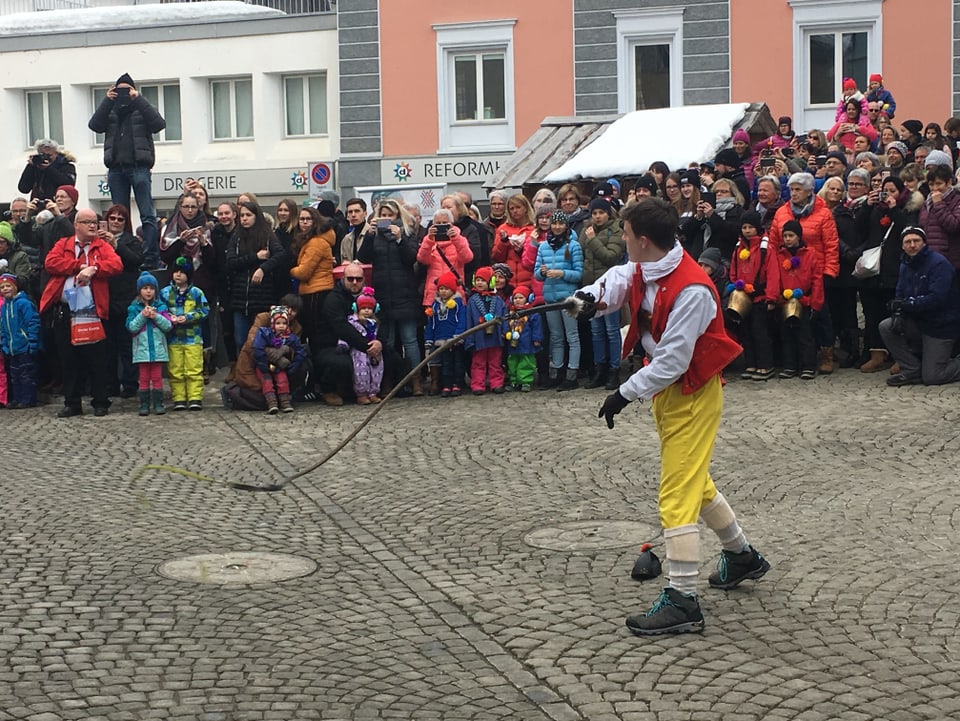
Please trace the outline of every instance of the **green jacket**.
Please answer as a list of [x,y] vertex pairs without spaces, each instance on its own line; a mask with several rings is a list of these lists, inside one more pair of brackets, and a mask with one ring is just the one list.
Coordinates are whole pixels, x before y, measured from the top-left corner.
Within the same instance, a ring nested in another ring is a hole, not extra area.
[[[619,218],[614,217],[602,226],[585,225],[583,234],[578,238],[583,250],[584,259],[581,286],[591,285],[612,267],[624,263],[626,248]],[[591,226],[596,231],[593,238],[587,237],[587,230]]]

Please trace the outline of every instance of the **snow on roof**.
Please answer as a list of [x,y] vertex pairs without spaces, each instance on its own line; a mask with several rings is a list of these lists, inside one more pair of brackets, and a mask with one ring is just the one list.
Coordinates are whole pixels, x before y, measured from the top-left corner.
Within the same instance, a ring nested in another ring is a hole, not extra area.
[[653,161],[664,161],[669,168],[686,167],[688,163],[712,159],[730,138],[734,128],[742,121],[749,107],[747,103],[688,106],[630,112],[614,122],[594,141],[545,177],[551,183],[588,178],[603,178],[620,175],[635,175],[644,171]]
[[0,36],[62,32],[78,32],[137,27],[145,27],[175,25],[186,23],[205,23],[230,20],[283,16],[283,11],[243,3],[237,0],[212,0],[205,2],[194,2],[102,7],[28,12],[4,15],[0,24]]

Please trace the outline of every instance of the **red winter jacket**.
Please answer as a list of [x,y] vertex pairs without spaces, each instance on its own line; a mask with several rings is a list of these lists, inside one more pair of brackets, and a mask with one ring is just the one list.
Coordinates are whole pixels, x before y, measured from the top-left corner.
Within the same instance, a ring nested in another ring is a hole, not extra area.
[[810,213],[800,218],[795,218],[791,203],[787,202],[776,211],[769,235],[772,247],[779,248],[782,244],[782,226],[790,220],[798,220],[802,228],[802,243],[815,252],[824,275],[836,278],[839,272],[839,237],[833,214],[820,197],[813,196],[814,202]]
[[67,277],[74,276],[86,265],[95,265],[99,269],[90,282],[98,317],[105,320],[109,314],[109,293],[108,278],[120,274],[123,270],[123,262],[110,244],[98,237],[92,238],[86,258],[82,252],[78,258],[75,251],[76,235],[59,239],[46,256],[44,266],[50,277],[43,291],[40,304],[41,314],[60,301],[62,296]]
[[782,292],[788,289],[794,290],[799,288],[803,293],[800,299],[802,305],[818,312],[823,308],[824,298],[823,274],[816,253],[804,245],[800,246],[796,254],[799,261],[793,261],[793,254],[785,247],[781,245],[774,256],[777,270],[776,289],[777,302],[782,305],[787,301]]
[[[741,236],[732,255],[729,276],[730,282],[735,284],[739,281],[743,281],[745,285],[751,285],[754,289],[751,294],[754,303],[775,301],[777,292],[776,248],[766,237],[758,235],[748,241]],[[768,240],[766,251],[761,247],[764,240]],[[742,251],[747,251],[749,257],[741,258]]]

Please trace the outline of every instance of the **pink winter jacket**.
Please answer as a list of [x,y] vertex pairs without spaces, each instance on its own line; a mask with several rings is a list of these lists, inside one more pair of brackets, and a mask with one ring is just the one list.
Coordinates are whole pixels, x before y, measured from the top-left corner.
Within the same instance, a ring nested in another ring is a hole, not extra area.
[[436,241],[428,235],[424,236],[416,257],[417,262],[427,267],[427,273],[422,304],[429,307],[435,298],[437,289],[436,280],[443,274],[450,271],[450,266],[443,260],[444,256],[463,282],[467,282],[464,278],[464,265],[473,260],[473,253],[469,247],[467,239],[461,234],[456,226],[451,224],[449,232],[450,239],[445,241]]

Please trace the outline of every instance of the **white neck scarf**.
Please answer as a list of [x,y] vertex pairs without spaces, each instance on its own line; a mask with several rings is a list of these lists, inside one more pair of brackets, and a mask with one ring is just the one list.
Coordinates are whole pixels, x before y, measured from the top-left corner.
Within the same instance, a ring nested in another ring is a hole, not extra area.
[[674,246],[659,260],[640,263],[642,276],[646,284],[643,307],[647,312],[652,312],[653,306],[657,291],[656,281],[672,273],[679,265],[683,256],[683,249],[679,242],[675,242]]

